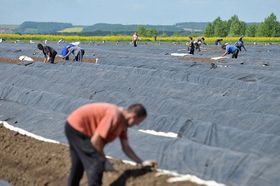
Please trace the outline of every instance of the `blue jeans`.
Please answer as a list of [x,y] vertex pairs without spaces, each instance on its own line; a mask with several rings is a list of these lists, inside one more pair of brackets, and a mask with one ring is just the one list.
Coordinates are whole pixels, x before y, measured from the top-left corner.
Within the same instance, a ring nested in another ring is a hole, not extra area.
[[84,171],[86,172],[88,180],[88,186],[98,186],[102,185],[102,180],[104,169],[105,161],[100,159],[100,155],[98,154],[96,150],[93,146],[90,141],[90,137],[87,136],[73,128],[67,121],[65,127],[65,133],[69,143],[70,149],[71,162],[72,164],[70,174],[68,180],[68,186],[79,186],[79,183],[83,175]]

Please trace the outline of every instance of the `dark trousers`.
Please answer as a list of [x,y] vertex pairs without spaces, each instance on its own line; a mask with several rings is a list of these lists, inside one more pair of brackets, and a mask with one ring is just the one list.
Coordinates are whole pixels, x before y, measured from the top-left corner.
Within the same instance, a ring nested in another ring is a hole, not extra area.
[[54,63],[55,58],[57,54],[58,53],[54,51],[52,55],[50,57],[49,61],[50,63]]
[[72,164],[68,181],[68,186],[78,186],[81,179],[85,170],[88,180],[88,186],[98,186],[102,185],[102,180],[105,162],[105,161],[100,159],[100,155],[98,154],[96,150],[93,146],[90,141],[90,137],[87,136],[73,128],[67,121],[65,127],[65,133],[69,143],[70,149],[71,162]]
[[190,54],[194,55],[194,47],[191,47],[189,53]]
[[237,58],[238,57],[239,49],[237,49],[233,52],[232,57],[233,58]]
[[200,44],[196,43],[195,44],[195,49],[199,51],[201,51],[200,46]]
[[75,57],[75,61],[82,61],[82,60],[85,52],[82,48]]
[[133,43],[134,47],[137,47],[137,40],[134,40]]
[[243,47],[239,46],[235,46],[240,50],[238,51],[242,51],[241,47],[242,48]]

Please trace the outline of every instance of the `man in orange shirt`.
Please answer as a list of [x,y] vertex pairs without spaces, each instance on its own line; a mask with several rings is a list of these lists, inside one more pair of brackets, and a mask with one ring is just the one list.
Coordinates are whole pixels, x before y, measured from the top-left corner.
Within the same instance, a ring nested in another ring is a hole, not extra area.
[[121,143],[122,149],[127,156],[138,164],[142,164],[143,161],[137,156],[128,143],[127,128],[141,123],[146,118],[147,114],[146,110],[142,104],[135,104],[131,105],[126,109],[124,109],[115,105],[107,103],[93,103],[82,106],[70,114],[65,125],[65,133],[69,143],[71,160],[72,165],[70,175],[68,181],[68,186],[78,186],[85,169],[87,176],[89,185],[93,186],[102,185],[102,180],[103,172],[105,169],[106,158],[104,152],[104,148],[107,143],[111,142],[117,138],[119,138]]

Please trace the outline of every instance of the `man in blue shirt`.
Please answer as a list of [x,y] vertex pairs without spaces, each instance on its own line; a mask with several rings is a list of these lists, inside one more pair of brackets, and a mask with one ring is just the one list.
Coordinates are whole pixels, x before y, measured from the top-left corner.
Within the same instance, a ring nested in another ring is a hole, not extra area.
[[68,45],[63,48],[62,47],[61,53],[61,57],[62,55],[65,60],[69,60],[70,53],[71,54],[73,54],[75,58],[74,57],[73,61],[82,61],[85,51],[80,47],[76,45],[70,44],[68,44]]
[[235,45],[231,45],[227,43],[222,47],[222,48],[226,50],[224,54],[222,55],[225,56],[228,54],[232,54],[232,58],[237,58],[238,56],[239,50]]
[[70,44],[67,45],[63,47],[60,53],[61,57],[62,55],[65,60],[69,60],[69,53],[68,55],[69,51],[69,48],[74,47],[72,46],[76,46],[74,45],[70,43]]

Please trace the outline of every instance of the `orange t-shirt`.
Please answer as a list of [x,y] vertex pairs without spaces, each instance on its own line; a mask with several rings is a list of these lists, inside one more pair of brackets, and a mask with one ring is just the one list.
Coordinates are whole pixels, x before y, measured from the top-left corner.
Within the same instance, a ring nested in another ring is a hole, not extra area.
[[67,119],[68,123],[75,129],[84,134],[90,137],[96,132],[104,139],[106,143],[113,141],[115,138],[119,137],[123,139],[127,139],[127,128],[125,119],[122,113],[122,108],[112,104],[106,103],[94,103],[92,104],[88,104],[80,107],[70,114]]

